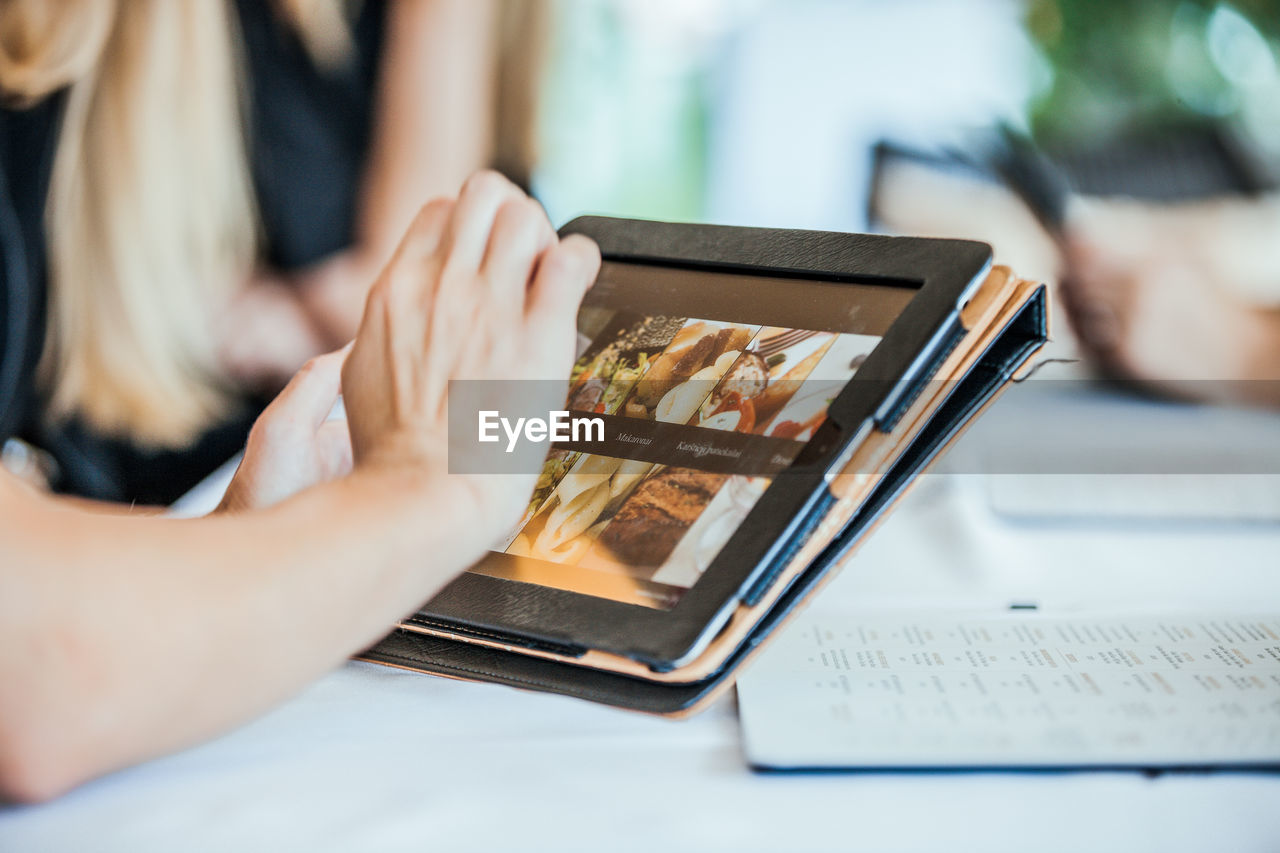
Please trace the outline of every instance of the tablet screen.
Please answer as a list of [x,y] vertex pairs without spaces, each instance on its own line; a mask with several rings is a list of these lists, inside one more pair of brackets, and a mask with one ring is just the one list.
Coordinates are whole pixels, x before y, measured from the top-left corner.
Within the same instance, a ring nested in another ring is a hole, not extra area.
[[579,354],[572,371],[566,409],[608,422],[602,440],[589,444],[560,443],[549,453],[523,519],[472,572],[661,609],[673,608],[717,556],[777,474],[791,464],[824,420],[827,408],[917,292],[911,287],[777,278],[607,262],[578,315]]

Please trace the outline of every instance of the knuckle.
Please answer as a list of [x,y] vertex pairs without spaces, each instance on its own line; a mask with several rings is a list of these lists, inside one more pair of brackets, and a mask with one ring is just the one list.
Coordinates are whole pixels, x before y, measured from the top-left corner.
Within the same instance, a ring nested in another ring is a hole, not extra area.
[[285,432],[285,420],[274,406],[269,406],[255,422],[251,428],[247,444],[251,448],[274,446],[281,441]]
[[429,200],[420,210],[419,215],[423,216],[442,213],[447,211],[454,206],[454,198],[447,196],[438,196]]
[[518,223],[528,216],[522,199],[513,197],[502,202],[498,209],[497,217],[514,223]]
[[458,293],[467,289],[482,273],[466,253],[451,250],[449,253],[439,258],[433,272],[434,280],[436,284],[431,302],[436,303],[447,303],[458,298]]
[[418,254],[433,247],[442,224],[452,212],[454,200],[446,198],[435,198],[419,208],[406,231],[399,250],[393,258],[393,262],[408,254]]
[[600,258],[600,250],[598,244],[590,238],[580,234],[572,234],[565,238],[562,244],[579,256],[587,260],[598,262]]
[[368,303],[369,307],[380,314],[386,314],[394,312],[398,302],[402,300],[405,292],[411,288],[415,277],[406,263],[398,263],[389,268],[370,291]]
[[463,187],[463,195],[490,196],[508,192],[512,186],[508,180],[496,171],[490,170],[483,170],[475,173],[467,179]]
[[384,277],[378,281],[370,290],[366,298],[365,311],[365,317],[375,317],[386,313],[388,306],[388,294]]
[[545,212],[540,203],[528,196],[522,196],[521,203],[522,215],[527,219],[530,226],[533,230],[550,229],[550,224]]
[[438,197],[429,201],[419,209],[411,226],[411,231],[420,235],[433,229],[441,217],[448,214],[454,204],[452,199],[444,197]]
[[577,265],[577,257],[571,245],[561,241],[547,255],[545,262],[547,265],[549,274],[558,280],[573,273]]
[[499,210],[498,217],[505,227],[514,235],[523,238],[535,238],[540,232],[539,211],[531,200],[527,198],[513,198],[503,203]]

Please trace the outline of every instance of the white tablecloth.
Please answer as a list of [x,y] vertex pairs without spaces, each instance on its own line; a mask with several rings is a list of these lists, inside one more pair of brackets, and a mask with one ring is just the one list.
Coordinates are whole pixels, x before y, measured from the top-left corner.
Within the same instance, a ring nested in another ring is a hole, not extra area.
[[[265,717],[206,745],[99,780],[49,805],[0,809],[0,851],[298,850],[986,850],[1263,851],[1280,849],[1280,775],[1239,773],[1146,775],[1138,773],[755,775],[743,765],[732,698],[690,721],[669,722],[556,697],[416,675],[352,662]],[[979,475],[929,476],[824,594],[824,604],[933,604],[995,609],[1012,600],[1036,600],[1046,609],[1178,607],[1270,609],[1280,605],[1280,526],[1264,524],[1014,524],[993,516]]]

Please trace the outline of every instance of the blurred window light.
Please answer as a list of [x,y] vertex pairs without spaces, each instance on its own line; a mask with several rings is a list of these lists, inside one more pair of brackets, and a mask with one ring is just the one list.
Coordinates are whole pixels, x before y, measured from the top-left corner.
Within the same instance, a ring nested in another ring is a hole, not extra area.
[[728,43],[718,66],[708,120],[707,218],[727,224],[843,230],[865,230],[873,147],[882,139],[929,147],[963,143],[966,133],[998,120],[1022,122],[1032,92],[1045,86],[1045,75],[1022,26],[1023,5],[1015,0],[790,0],[766,5]]
[[584,212],[662,219],[697,219],[702,214],[706,179],[706,130],[710,71],[724,38],[759,9],[779,0],[561,0],[554,5],[552,50],[544,84],[539,133],[540,154],[534,177],[534,190],[557,223]]
[[1177,6],[1170,25],[1170,40],[1166,66],[1167,83],[1174,97],[1193,112],[1208,116],[1226,116],[1238,107],[1238,94],[1225,78],[1210,53],[1207,36],[1209,29],[1209,13],[1198,3],[1184,2]]
[[1277,70],[1275,56],[1266,40],[1254,25],[1230,4],[1220,3],[1208,17],[1206,31],[1208,50],[1215,66],[1226,79],[1239,86],[1250,87],[1267,85],[1277,78]]
[[621,24],[639,37],[671,37],[695,50],[703,50],[721,36],[734,23],[751,14],[770,0],[615,0]]

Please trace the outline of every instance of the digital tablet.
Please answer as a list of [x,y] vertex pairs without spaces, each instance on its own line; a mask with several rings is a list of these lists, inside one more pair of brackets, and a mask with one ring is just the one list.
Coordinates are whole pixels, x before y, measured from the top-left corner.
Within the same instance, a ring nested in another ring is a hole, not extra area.
[[[753,247],[749,229],[740,229],[730,264],[682,260],[678,253],[652,257],[613,234],[597,281],[578,316],[578,351],[565,398],[564,411],[601,429],[552,442],[522,519],[485,557],[404,624],[406,628],[429,626],[571,658],[590,651],[622,656],[660,673],[680,666],[704,649],[736,606],[758,599],[798,546],[819,502],[830,500],[826,477],[872,429],[887,433],[965,333],[958,314],[991,267],[990,247],[970,242],[784,232],[792,237]],[[661,243],[660,229],[680,227],[650,222],[643,244]],[[565,228],[592,233],[589,219]]]

